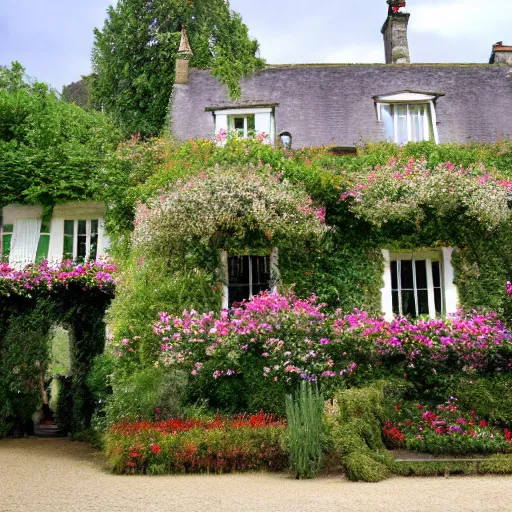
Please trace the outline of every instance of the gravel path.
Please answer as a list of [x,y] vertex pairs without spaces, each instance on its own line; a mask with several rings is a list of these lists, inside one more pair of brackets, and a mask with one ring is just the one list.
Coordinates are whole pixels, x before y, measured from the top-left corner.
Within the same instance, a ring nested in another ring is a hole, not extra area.
[[378,484],[352,483],[339,477],[325,478],[309,481],[296,481],[288,475],[262,474],[258,473],[220,476],[169,476],[155,477],[133,476],[117,476],[106,473],[101,467],[101,456],[86,445],[62,439],[22,439],[18,440],[0,440],[0,512],[108,512],[112,511],[175,512],[237,512],[254,511],[277,512],[367,512],[371,511],[400,512],[424,512],[429,511],[462,512],[512,511],[512,478],[506,477],[395,478]]

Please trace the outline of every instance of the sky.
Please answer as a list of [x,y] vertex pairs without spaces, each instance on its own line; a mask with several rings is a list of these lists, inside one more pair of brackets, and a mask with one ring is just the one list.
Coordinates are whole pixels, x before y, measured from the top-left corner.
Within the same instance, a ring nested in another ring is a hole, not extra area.
[[[387,15],[387,3],[383,0],[231,0],[231,8],[240,13],[252,36],[259,40],[261,56],[271,64],[294,63],[346,63],[351,62],[372,63],[384,61],[384,49],[380,29]],[[58,90],[91,71],[90,55],[94,40],[93,29],[102,26],[108,5],[117,0],[18,0],[14,2],[0,0],[0,61],[0,65],[7,65],[16,59],[25,66],[28,75],[50,84]],[[409,45],[412,62],[488,62],[493,44],[499,40],[512,45],[512,0],[407,0],[407,10],[411,15],[409,27]]]

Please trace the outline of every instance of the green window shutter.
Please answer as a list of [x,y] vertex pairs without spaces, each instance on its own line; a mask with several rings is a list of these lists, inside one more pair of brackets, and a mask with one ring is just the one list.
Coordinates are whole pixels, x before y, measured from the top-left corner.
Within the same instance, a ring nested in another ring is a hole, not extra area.
[[47,260],[49,251],[50,237],[50,222],[44,222],[41,226],[40,232],[40,236],[37,249],[35,264],[41,264],[43,260]]
[[48,258],[50,239],[50,234],[41,234],[39,240],[36,255],[36,259],[35,263],[38,264],[42,263],[42,261]]
[[1,243],[2,241],[1,247],[0,262],[4,263],[8,263],[11,247],[13,228],[15,226],[11,225],[5,225],[0,229],[1,237]]

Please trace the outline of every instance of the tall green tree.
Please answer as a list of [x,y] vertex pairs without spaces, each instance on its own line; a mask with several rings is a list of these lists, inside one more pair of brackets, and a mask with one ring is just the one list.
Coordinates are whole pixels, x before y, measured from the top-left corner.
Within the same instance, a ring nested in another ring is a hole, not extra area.
[[180,41],[181,26],[185,25],[194,54],[190,66],[201,68],[212,68],[214,73],[228,88],[233,98],[240,95],[239,81],[241,77],[263,66],[264,62],[257,57],[258,43],[249,37],[247,28],[237,13],[232,12],[226,0],[118,0],[117,5],[108,9],[106,21],[102,30],[96,29],[92,61],[96,76],[93,86],[94,102],[100,105],[109,113],[128,135],[140,133],[144,136],[154,136],[161,133],[164,125],[170,96],[174,82],[175,64]]

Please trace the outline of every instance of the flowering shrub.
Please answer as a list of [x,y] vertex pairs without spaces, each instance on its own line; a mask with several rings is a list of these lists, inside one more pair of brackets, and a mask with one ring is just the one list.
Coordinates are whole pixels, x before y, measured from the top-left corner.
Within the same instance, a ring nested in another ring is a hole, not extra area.
[[82,264],[75,264],[67,260],[55,267],[49,266],[46,260],[38,266],[31,266],[23,270],[14,270],[6,264],[0,264],[0,296],[9,296],[14,294],[29,298],[34,291],[50,291],[62,288],[67,288],[71,285],[77,285],[84,290],[91,289],[99,289],[106,293],[112,293],[114,288],[114,274],[117,266],[99,261],[93,261]]
[[[186,311],[178,318],[162,312],[154,327],[154,332],[161,344],[161,356],[157,364],[176,366],[188,372],[193,382],[196,378],[207,384],[206,389],[216,382],[248,377],[257,381],[277,382],[289,389],[294,388],[300,380],[320,381],[327,396],[330,389],[349,382],[353,384],[396,375],[420,385],[460,371],[469,375],[512,372],[512,336],[495,315],[463,315],[446,319],[410,321],[402,317],[389,321],[358,311],[345,316],[339,311],[328,315],[314,298],[303,300],[271,293],[263,293],[252,300],[241,304],[230,311],[225,310],[218,314],[210,313],[202,315],[194,311]],[[130,358],[138,351],[139,339],[135,336],[114,342],[110,349],[119,357]]]
[[114,426],[108,431],[106,439],[106,455],[113,471],[120,473],[209,472],[227,472],[260,469],[281,470],[286,467],[287,459],[283,446],[285,423],[276,417],[262,413],[252,416],[240,415],[234,418],[223,418],[218,416],[214,420],[208,421],[194,419],[188,420],[175,419],[162,422],[146,422],[124,423]]
[[350,209],[356,216],[365,220],[378,227],[391,222],[405,223],[418,227],[431,210],[439,218],[445,218],[449,221],[451,216],[455,215],[459,222],[463,217],[482,226],[489,231],[493,231],[505,222],[510,220],[510,210],[508,206],[508,200],[512,191],[512,181],[498,179],[489,174],[483,166],[473,166],[468,169],[458,168],[449,162],[439,165],[434,169],[428,169],[426,159],[416,160],[412,158],[405,167],[399,164],[396,158],[391,158],[386,165],[376,167],[374,171],[355,176],[356,185],[340,196],[340,201],[350,201]]
[[393,421],[386,422],[383,427],[383,438],[389,448],[398,448],[405,447],[417,451],[437,454],[446,453],[484,453],[512,451],[512,435],[508,429],[502,430],[492,427],[485,419],[479,419],[473,410],[468,414],[461,411],[455,404],[453,396],[450,401],[433,408],[424,406],[418,403],[410,410],[399,405],[395,405],[395,413]]
[[276,177],[252,170],[246,171],[224,171],[217,169],[186,181],[179,181],[168,191],[144,204],[138,204],[133,241],[138,247],[170,251],[196,244],[223,247],[232,239],[242,248],[246,242],[280,245],[285,239],[296,243],[320,236],[326,231],[324,220],[325,211],[315,208],[310,198],[302,189]]

